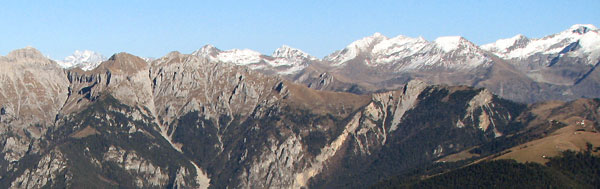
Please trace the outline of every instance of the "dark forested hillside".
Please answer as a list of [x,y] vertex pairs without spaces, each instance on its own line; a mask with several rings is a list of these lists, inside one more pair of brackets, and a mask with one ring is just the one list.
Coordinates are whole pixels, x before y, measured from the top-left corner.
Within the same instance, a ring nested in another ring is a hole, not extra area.
[[519,163],[514,160],[502,160],[488,161],[464,167],[435,176],[421,180],[414,175],[412,178],[407,176],[398,176],[374,185],[373,188],[516,188],[596,188],[600,186],[600,158],[591,154],[589,150],[585,152],[564,151],[561,156],[557,157],[549,158],[549,162],[544,165],[536,163]]

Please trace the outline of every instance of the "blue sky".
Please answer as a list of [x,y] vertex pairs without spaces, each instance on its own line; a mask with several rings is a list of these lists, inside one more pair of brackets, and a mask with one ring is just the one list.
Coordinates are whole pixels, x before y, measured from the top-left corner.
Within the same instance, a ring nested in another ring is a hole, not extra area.
[[518,1],[333,1],[318,0],[292,1],[155,1],[29,1],[3,1],[0,6],[0,55],[5,55],[12,50],[29,46],[33,46],[54,59],[61,59],[75,51],[87,49],[99,52],[107,56],[119,52],[126,52],[145,57],[159,57],[176,50],[187,54],[209,43],[223,50],[235,48],[256,50],[269,55],[277,48],[284,44],[301,49],[310,54],[321,57],[340,49],[355,40],[379,32],[389,37],[400,35],[415,37],[423,36],[426,40],[433,40],[439,36],[460,35],[477,44],[484,44],[521,33],[529,37],[537,38],[562,31],[574,24],[594,24],[600,28],[600,0],[580,1],[558,1],[540,0]]

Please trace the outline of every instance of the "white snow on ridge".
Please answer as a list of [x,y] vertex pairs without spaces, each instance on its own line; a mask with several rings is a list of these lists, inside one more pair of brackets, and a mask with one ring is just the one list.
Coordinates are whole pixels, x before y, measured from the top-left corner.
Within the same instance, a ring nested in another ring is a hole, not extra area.
[[237,49],[231,49],[233,50],[223,51],[221,52],[216,56],[217,60],[224,62],[228,62],[233,63],[237,65],[246,65],[248,64],[260,62],[262,53],[257,52],[252,50],[246,49],[241,50]]
[[346,47],[346,48],[342,50],[332,54],[323,59],[327,60],[331,62],[335,62],[334,66],[338,66],[344,63],[357,57],[361,52],[365,52],[370,51],[369,47],[370,48],[374,46],[382,41],[388,40],[388,38],[380,33],[377,32],[372,35],[353,42]]
[[575,57],[583,54],[592,55],[589,63],[592,64],[597,60],[600,47],[600,30],[596,27],[590,24],[577,24],[572,26],[568,29],[559,33],[536,39],[532,39],[525,43],[518,46],[514,46],[518,41],[519,35],[508,39],[501,39],[496,42],[480,46],[484,49],[494,53],[498,56],[507,59],[527,58],[528,57],[538,53],[547,54],[557,54],[570,45],[577,42],[580,48],[575,50],[575,52],[568,52]]
[[353,42],[346,47],[346,49],[366,50],[367,49],[371,46],[376,44],[377,43],[381,42],[379,41],[387,40],[388,38],[380,33],[376,32],[371,36],[369,36]]
[[580,38],[579,43],[579,44],[582,48],[581,53],[589,55],[589,64],[595,64],[600,58],[600,31],[596,29],[595,31],[589,32],[588,32]]
[[[592,24],[576,24],[572,26],[567,30],[575,31],[573,30],[598,30],[598,28]],[[584,32],[588,32],[586,31],[581,31]]]
[[438,37],[435,41],[435,42],[438,46],[439,47],[446,52],[451,52],[449,51],[455,50],[459,48],[464,38],[463,38],[459,36],[446,36],[442,37]]
[[520,42],[528,40],[527,37],[521,34],[519,34],[511,38],[497,40],[496,42],[488,44],[482,45],[481,48],[488,51],[495,52],[504,53],[508,52],[509,48],[510,48],[516,45]]
[[66,69],[76,67],[78,67],[85,71],[91,70],[95,68],[101,63],[106,60],[108,59],[101,54],[90,50],[86,50],[80,51],[81,50],[76,50],[72,55],[65,57],[65,59],[61,61],[60,60],[56,61],[58,65]]
[[414,54],[418,52],[425,46],[430,43],[422,37],[416,38],[412,38],[404,36],[398,36],[387,40],[385,40],[374,46],[372,53],[377,54],[391,54],[395,53],[402,52],[404,56],[409,56]]
[[404,36],[399,36],[386,40],[385,40],[378,44],[373,48],[372,53],[374,55],[372,64],[385,64],[394,62],[399,61],[407,57],[409,57],[422,53],[431,51],[435,46],[430,42],[421,37],[417,38],[412,38]]
[[415,69],[427,69],[435,67],[443,67],[453,69],[470,69],[489,62],[487,58],[483,55],[483,51],[476,45],[462,37],[458,36],[454,36],[440,37],[433,41],[428,41],[421,37],[417,38],[412,38],[401,35],[393,38],[388,38],[376,32],[374,35],[355,41],[342,50],[332,54],[325,58],[332,66],[343,66],[347,61],[352,60],[362,54],[365,59],[365,63],[369,66],[376,66],[386,64],[399,64],[395,67],[396,71]]
[[273,70],[282,75],[292,74],[302,70],[309,65],[306,61],[313,60],[318,60],[318,59],[300,50],[285,45],[275,50],[272,56],[267,56],[255,51],[247,49],[239,50],[241,49],[233,49],[225,51],[222,51],[211,45],[206,45],[200,49],[193,52],[192,54],[196,56],[200,56],[208,59],[212,61],[217,61],[247,66],[251,69],[256,70]]
[[277,58],[297,59],[307,59],[316,60],[317,58],[310,55],[300,50],[286,45],[281,45],[283,46],[275,50],[271,56]]

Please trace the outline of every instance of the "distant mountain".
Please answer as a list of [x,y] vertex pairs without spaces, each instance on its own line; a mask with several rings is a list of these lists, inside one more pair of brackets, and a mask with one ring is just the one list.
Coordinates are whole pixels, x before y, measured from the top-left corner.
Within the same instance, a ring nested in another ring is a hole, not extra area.
[[245,65],[252,69],[261,71],[267,73],[286,75],[293,74],[307,67],[309,61],[317,60],[318,59],[300,50],[284,45],[273,52],[272,56],[263,55],[258,52],[246,49],[241,50],[237,49],[222,51],[211,45],[207,45],[193,52],[193,55],[209,59],[209,60],[229,63],[237,65]]
[[[486,88],[502,97],[521,102],[534,102],[548,100],[571,100],[583,97],[600,97],[600,74],[596,68],[600,63],[600,30],[593,25],[585,24],[577,24],[564,31],[538,39],[530,39],[520,34],[508,39],[501,39],[493,43],[478,46],[461,36],[452,36],[440,37],[432,41],[428,41],[421,37],[415,38],[400,36],[389,38],[379,33],[354,41],[345,47],[321,59],[312,56],[300,50],[284,45],[276,50],[270,55],[264,55],[256,51],[244,49],[221,50],[211,45],[206,45],[191,54],[212,61],[242,66],[270,75],[278,75],[286,79],[314,89],[362,94],[397,89],[410,80],[419,79],[431,84],[464,85]],[[58,63],[64,68],[78,67],[84,70],[91,70],[106,59],[101,55],[90,51],[76,51],[73,55]],[[145,59],[148,63],[154,59]]]
[[[595,26],[587,24],[577,24],[562,32],[537,39],[529,39],[523,35],[520,34],[514,37],[507,39],[502,39],[490,44],[482,45],[482,48],[491,52],[504,59],[526,59],[529,57],[539,54],[555,54],[553,55],[563,54],[567,56],[582,56],[589,57],[587,64],[594,64],[598,62],[593,60],[600,58],[600,31]],[[549,66],[549,61],[543,65]]]
[[79,51],[81,50],[76,50],[72,55],[65,57],[65,59],[61,61],[57,61],[57,62],[61,67],[66,68],[76,68],[74,67],[80,68],[87,71],[87,70],[91,70],[95,68],[102,62],[108,59],[99,53],[93,51],[87,50]]
[[460,36],[441,37],[433,41],[428,41],[422,38],[413,38],[402,36],[390,38],[378,33],[353,42],[343,49],[331,54],[320,61],[313,62],[304,70],[289,78],[294,81],[316,89],[365,93],[377,91],[397,89],[401,84],[414,79],[420,79],[431,84],[466,85],[477,87],[484,87],[503,97],[522,102],[533,102],[547,100],[570,100],[582,97],[600,97],[600,73],[595,69],[600,61],[600,39],[599,30],[592,25],[575,25],[565,31],[539,39],[529,39],[522,35],[488,44],[480,47]]
[[[590,88],[597,92],[600,79],[600,73],[594,70],[600,63],[600,30],[592,25],[584,25],[578,24],[571,27],[565,31],[538,39],[529,39],[522,35],[518,35],[512,38],[499,40],[497,42],[481,46],[485,49],[506,60],[525,73],[530,78],[538,82],[561,86],[574,86],[573,89],[568,89],[564,91],[567,95],[576,93],[587,88]],[[585,87],[576,87],[579,85]]]
[[[370,67],[390,67],[395,68],[391,71],[399,72],[422,69],[424,70],[437,68],[458,69],[470,69],[484,64],[490,60],[480,59],[470,59],[473,57],[478,58],[484,56],[483,51],[474,44],[459,36],[441,37],[432,42],[427,41],[422,38],[412,38],[401,36],[390,39],[376,32],[374,35],[354,42],[349,45],[344,49],[327,56],[324,60],[334,67],[345,66],[353,61],[359,61]],[[451,55],[455,60],[449,60]]]

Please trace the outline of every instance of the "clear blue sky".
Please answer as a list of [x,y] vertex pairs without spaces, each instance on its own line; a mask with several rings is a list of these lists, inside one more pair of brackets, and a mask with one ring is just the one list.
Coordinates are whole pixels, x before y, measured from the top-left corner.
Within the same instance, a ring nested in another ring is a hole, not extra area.
[[61,59],[77,50],[87,49],[97,51],[107,56],[119,52],[127,52],[144,57],[160,57],[171,51],[190,53],[206,44],[211,44],[223,50],[235,48],[248,48],[267,54],[284,44],[301,49],[319,58],[343,48],[352,41],[379,32],[389,37],[400,35],[412,37],[422,36],[430,41],[440,36],[461,35],[477,44],[484,44],[521,33],[527,36],[536,38],[562,31],[574,24],[593,24],[600,27],[600,0],[579,1],[575,0],[561,1],[540,0],[518,1],[378,1],[334,1],[318,0],[294,1],[290,0],[272,1],[131,1],[124,0],[116,1],[24,1],[5,1],[0,4],[0,55],[5,55],[14,49],[32,46],[55,59]]

